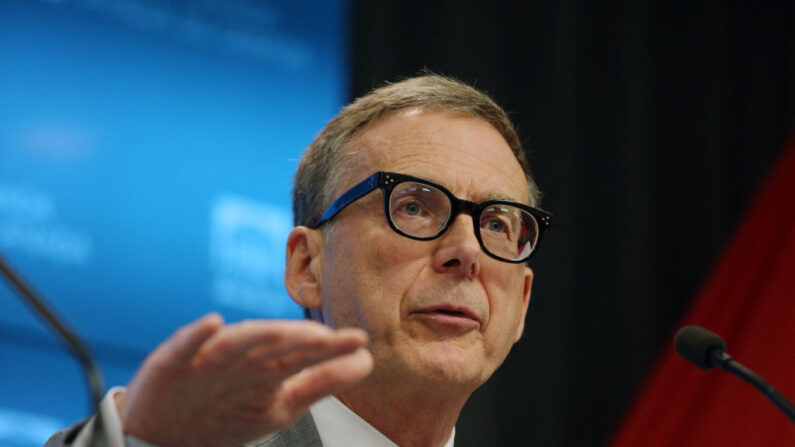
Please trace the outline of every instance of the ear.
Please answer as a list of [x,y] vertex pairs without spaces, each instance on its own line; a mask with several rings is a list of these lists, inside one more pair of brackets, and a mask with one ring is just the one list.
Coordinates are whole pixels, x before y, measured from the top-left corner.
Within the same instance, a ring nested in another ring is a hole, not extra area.
[[532,269],[525,267],[524,282],[523,298],[521,315],[521,319],[517,328],[517,332],[514,339],[514,344],[521,338],[523,334],[527,311],[528,311],[531,293],[533,279],[534,275]]
[[319,308],[322,304],[320,285],[323,248],[323,238],[321,232],[302,226],[297,226],[291,231],[287,239],[285,272],[284,279],[288,294],[298,304],[306,308]]

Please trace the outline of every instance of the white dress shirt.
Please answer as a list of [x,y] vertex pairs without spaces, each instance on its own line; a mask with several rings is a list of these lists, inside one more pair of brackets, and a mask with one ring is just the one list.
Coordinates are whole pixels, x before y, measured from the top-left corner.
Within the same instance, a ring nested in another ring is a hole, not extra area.
[[[309,408],[324,447],[398,447],[396,444],[351,410],[332,395],[319,401]],[[444,447],[453,447],[455,431],[454,428]]]

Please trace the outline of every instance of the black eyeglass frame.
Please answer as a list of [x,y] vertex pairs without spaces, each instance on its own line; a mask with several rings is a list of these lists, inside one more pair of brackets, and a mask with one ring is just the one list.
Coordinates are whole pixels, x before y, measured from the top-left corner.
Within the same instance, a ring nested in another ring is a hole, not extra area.
[[[384,199],[384,212],[387,222],[393,230],[405,237],[416,240],[432,240],[441,237],[447,230],[460,212],[465,211],[472,216],[475,235],[483,252],[495,259],[510,263],[525,263],[531,258],[551,228],[551,222],[552,214],[531,206],[516,202],[504,200],[490,200],[478,203],[458,198],[443,186],[428,180],[408,175],[383,171],[379,171],[355,185],[340,196],[331,204],[311,228],[316,229],[334,217],[346,207],[377,188],[381,188]],[[442,228],[435,235],[427,237],[419,237],[408,234],[398,228],[392,220],[389,210],[389,199],[393,190],[397,185],[409,181],[429,185],[439,190],[447,196],[451,204],[450,215]],[[538,234],[536,243],[529,255],[525,259],[513,260],[504,258],[494,254],[485,247],[479,229],[481,213],[486,207],[499,204],[510,205],[526,211],[533,216],[538,225]]]

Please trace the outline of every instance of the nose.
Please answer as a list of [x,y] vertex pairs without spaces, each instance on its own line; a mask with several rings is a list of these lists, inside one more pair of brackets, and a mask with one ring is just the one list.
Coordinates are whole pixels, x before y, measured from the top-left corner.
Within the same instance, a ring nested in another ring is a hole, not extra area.
[[461,213],[455,218],[446,231],[438,240],[438,246],[433,255],[433,267],[437,272],[455,274],[471,280],[479,274],[480,264],[481,248],[474,231],[474,223],[472,217],[465,213]]

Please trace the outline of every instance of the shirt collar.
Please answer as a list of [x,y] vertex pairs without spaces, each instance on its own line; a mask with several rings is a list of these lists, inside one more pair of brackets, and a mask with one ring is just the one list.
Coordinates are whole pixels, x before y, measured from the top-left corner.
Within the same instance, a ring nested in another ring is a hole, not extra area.
[[[332,395],[313,404],[310,409],[314,421],[324,447],[398,447],[396,444],[351,410]],[[453,447],[455,431],[454,428],[444,447]]]

